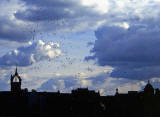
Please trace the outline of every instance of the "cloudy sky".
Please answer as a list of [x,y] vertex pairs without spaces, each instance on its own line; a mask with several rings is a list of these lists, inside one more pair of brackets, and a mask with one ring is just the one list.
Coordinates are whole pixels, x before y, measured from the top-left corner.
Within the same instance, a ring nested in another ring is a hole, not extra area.
[[149,79],[155,88],[160,87],[160,20],[160,0],[133,0],[51,0],[0,0],[0,90],[10,90],[9,83],[10,75],[14,73],[16,65],[18,66],[18,71],[22,78],[22,87],[30,90],[35,89],[39,91],[54,91],[69,92],[73,89],[80,87],[87,87],[101,92],[101,95],[111,95],[115,93],[115,89],[119,87],[119,92],[124,93],[130,90],[143,90],[144,87]]

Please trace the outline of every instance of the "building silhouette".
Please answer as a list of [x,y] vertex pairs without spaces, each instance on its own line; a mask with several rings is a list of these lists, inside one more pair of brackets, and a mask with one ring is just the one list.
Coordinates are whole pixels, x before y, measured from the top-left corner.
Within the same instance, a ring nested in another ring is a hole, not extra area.
[[118,87],[116,90],[115,95],[111,96],[101,96],[100,93],[93,90],[89,90],[88,88],[79,88],[74,90],[70,93],[61,93],[60,91],[54,92],[37,92],[35,89],[30,92],[26,89],[21,89],[21,84],[22,80],[19,75],[16,67],[15,73],[10,77],[10,81],[11,91],[0,91],[0,117],[18,117],[22,116],[29,117],[44,117],[57,116],[62,117],[60,116],[81,117],[159,117],[160,113],[160,89],[154,89],[150,82],[147,83],[143,91],[128,91],[128,93],[124,94],[118,92]]
[[17,70],[17,66],[15,72],[15,73],[13,76],[12,74],[10,79],[11,91],[13,92],[20,92],[21,90],[21,78],[18,73]]

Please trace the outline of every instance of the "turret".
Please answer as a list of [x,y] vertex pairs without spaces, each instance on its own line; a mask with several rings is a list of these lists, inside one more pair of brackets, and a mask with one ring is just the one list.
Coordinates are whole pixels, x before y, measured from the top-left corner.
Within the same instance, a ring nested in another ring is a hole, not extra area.
[[[11,75],[10,82],[11,88],[11,92],[20,92],[21,90],[21,78],[18,73],[17,71],[17,67],[16,66],[15,74],[13,75]],[[18,78],[18,82],[17,80]],[[14,82],[14,80],[15,80],[15,81]]]

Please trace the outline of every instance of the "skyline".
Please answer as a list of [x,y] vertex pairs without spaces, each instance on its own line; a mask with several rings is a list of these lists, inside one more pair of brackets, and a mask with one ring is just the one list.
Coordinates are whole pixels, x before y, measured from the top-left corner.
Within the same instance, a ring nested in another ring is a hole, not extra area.
[[41,0],[1,0],[0,3],[0,90],[9,90],[8,86],[9,82],[10,74],[13,73],[16,65],[23,80],[22,86],[30,88],[29,90],[35,89],[39,91],[55,91],[68,92],[73,89],[80,87],[87,87],[94,90],[100,90],[101,95],[115,94],[115,88],[119,88],[119,92],[126,92],[129,90],[142,90],[149,79],[155,88],[160,88],[160,61],[159,49],[160,39],[160,25],[159,21],[160,7],[160,0],[143,0],[140,2],[137,0],[86,0],[81,0],[77,2],[76,0],[70,0],[66,1],[62,0],[49,0],[45,1]]

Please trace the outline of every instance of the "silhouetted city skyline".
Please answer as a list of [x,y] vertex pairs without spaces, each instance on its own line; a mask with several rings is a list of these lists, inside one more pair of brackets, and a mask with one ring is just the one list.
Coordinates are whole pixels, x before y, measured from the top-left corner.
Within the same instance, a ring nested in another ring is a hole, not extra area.
[[159,116],[160,102],[160,89],[154,89],[149,80],[143,91],[128,91],[128,93],[124,94],[119,93],[117,88],[114,96],[101,96],[99,92],[95,92],[94,90],[90,90],[87,88],[78,88],[74,90],[70,93],[60,93],[60,91],[56,92],[38,92],[35,90],[28,92],[27,88],[21,90],[21,85],[22,79],[18,73],[17,66],[15,72],[10,78],[10,91],[0,91],[0,116],[11,116],[15,117],[19,116],[32,117],[38,116],[37,117],[49,116],[47,117],[54,116],[60,116],[83,117],[107,117],[105,116],[114,117],[154,117]]

